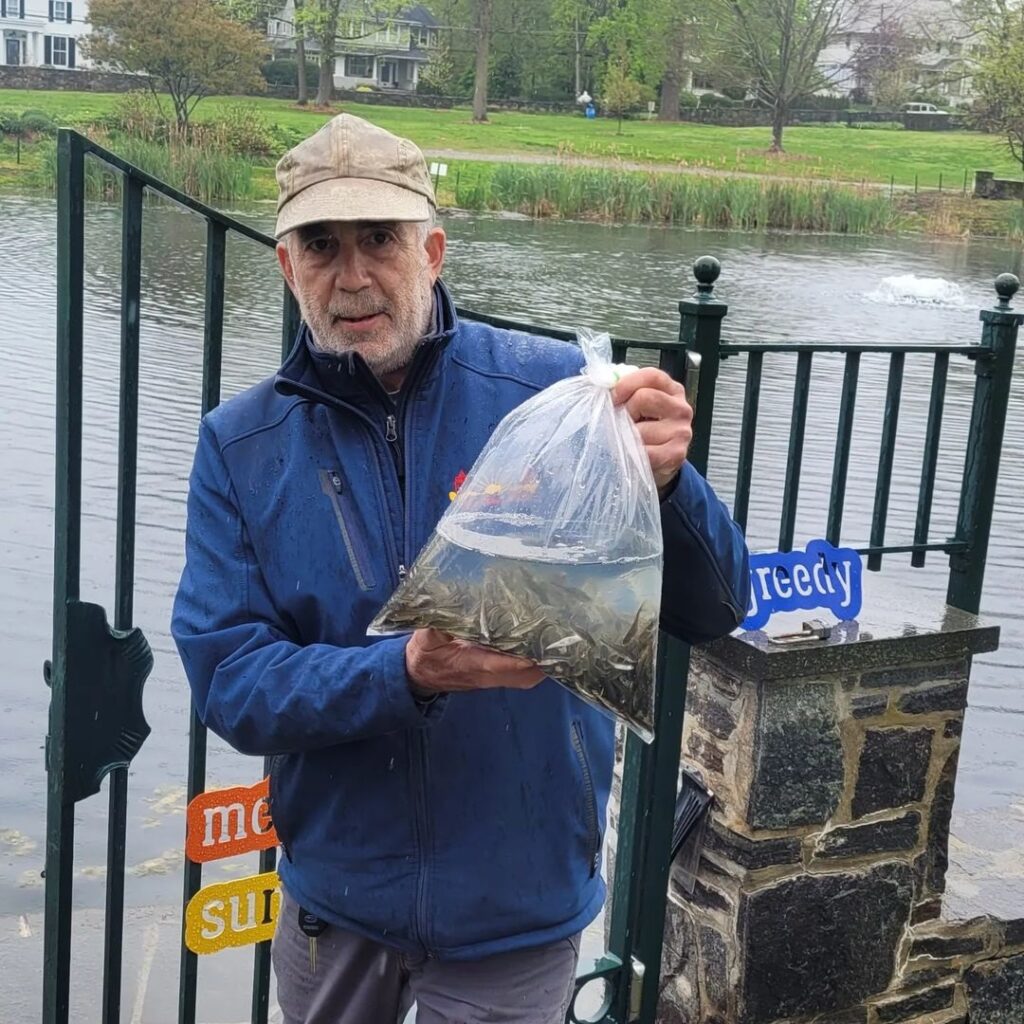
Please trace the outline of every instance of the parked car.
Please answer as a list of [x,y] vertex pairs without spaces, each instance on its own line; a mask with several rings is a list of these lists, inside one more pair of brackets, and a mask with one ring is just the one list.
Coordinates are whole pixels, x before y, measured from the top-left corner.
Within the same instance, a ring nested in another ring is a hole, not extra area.
[[949,112],[939,108],[933,104],[921,102],[908,102],[901,105],[901,109],[904,113],[927,114],[946,114]]

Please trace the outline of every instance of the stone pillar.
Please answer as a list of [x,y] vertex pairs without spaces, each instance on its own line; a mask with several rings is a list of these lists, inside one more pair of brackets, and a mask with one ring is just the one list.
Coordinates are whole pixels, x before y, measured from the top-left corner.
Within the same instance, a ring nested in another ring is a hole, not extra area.
[[995,175],[990,171],[976,171],[975,175],[974,192],[975,198],[992,198],[992,186]]
[[[969,987],[998,993],[1024,980],[981,962],[986,956],[1011,954],[1008,938],[1024,944],[1022,924],[1006,926],[999,939],[939,920],[960,739],[972,655],[996,649],[999,631],[960,611],[940,606],[928,615],[925,600],[906,617],[868,581],[862,619],[836,625],[829,640],[792,647],[775,646],[764,632],[732,636],[693,652],[683,758],[700,769],[716,796],[694,890],[688,895],[675,873],[670,891],[659,1020],[679,1024],[826,1024],[950,1023],[963,1020]],[[777,616],[769,626],[773,635],[793,628],[793,617]],[[977,1017],[989,1024],[1024,1021],[1024,990],[1019,1017]]]

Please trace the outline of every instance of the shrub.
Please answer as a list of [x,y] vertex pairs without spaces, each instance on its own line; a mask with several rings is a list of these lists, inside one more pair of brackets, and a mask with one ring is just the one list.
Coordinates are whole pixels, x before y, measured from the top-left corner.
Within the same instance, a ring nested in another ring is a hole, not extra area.
[[[252,198],[254,191],[252,162],[244,157],[225,154],[178,142],[164,144],[125,137],[120,139],[106,139],[98,140],[118,156],[167,183],[205,202],[230,201]],[[113,199],[120,195],[122,175],[94,159],[86,159],[85,194],[94,199]],[[55,191],[57,179],[56,144],[47,141],[34,182],[36,186]]]
[[150,92],[141,90],[132,90],[118,98],[112,111],[99,120],[96,124],[101,128],[147,142],[166,141],[171,131],[169,119]]
[[745,105],[742,100],[737,100],[727,96],[711,93],[701,95],[699,105],[702,108],[726,108],[731,109],[741,107]]
[[698,106],[699,99],[694,93],[687,91],[682,91],[680,94],[679,105],[681,109],[692,109]]
[[194,144],[229,154],[252,156],[267,156],[277,151],[279,144],[273,129],[264,116],[252,105],[241,102],[223,106],[216,120],[194,122],[191,128],[191,137]]
[[22,113],[21,118],[22,131],[26,134],[37,135],[55,135],[57,128],[57,123],[52,116],[37,110],[27,110]]
[[[298,61],[293,58],[280,58],[264,63],[261,68],[262,76],[268,85],[277,85],[297,87],[297,81]],[[316,82],[319,74],[319,67],[317,63],[306,59],[306,76],[307,84],[312,84]]]

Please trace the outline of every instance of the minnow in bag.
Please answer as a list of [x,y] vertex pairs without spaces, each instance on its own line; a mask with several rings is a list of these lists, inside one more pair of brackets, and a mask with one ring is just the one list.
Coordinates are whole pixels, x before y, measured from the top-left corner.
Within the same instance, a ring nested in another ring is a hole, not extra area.
[[626,409],[613,407],[611,388],[634,367],[612,366],[610,338],[579,332],[587,368],[578,376],[555,383],[508,414],[499,424],[407,576],[371,624],[371,636],[432,627],[468,641],[531,660],[583,700],[618,717],[648,742],[653,738],[655,666],[662,581],[663,546],[658,495],[644,445]]

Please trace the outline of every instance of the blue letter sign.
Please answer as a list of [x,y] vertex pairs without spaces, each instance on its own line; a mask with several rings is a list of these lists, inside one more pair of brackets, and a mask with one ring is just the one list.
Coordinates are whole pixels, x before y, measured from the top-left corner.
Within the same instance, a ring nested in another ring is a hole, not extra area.
[[861,580],[862,565],[860,555],[852,549],[835,547],[823,540],[813,540],[808,543],[804,552],[752,554],[750,560],[751,592],[747,617],[740,626],[747,630],[760,629],[774,612],[807,609],[828,608],[841,620],[854,619],[860,610],[862,601]]

